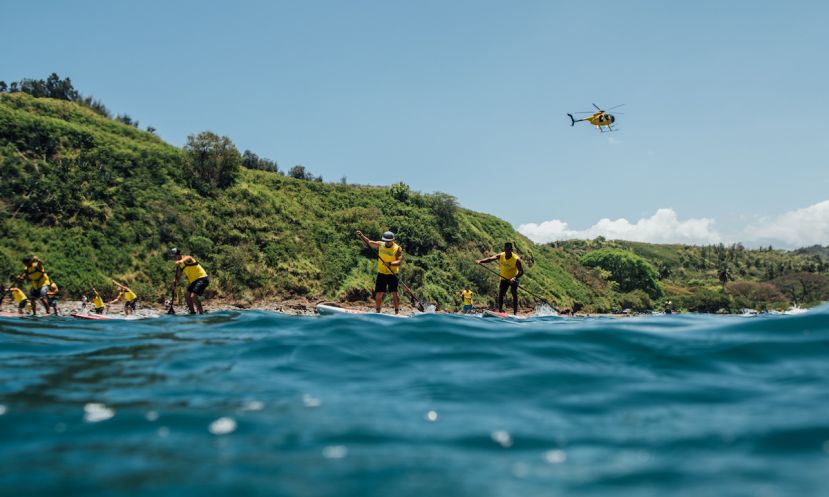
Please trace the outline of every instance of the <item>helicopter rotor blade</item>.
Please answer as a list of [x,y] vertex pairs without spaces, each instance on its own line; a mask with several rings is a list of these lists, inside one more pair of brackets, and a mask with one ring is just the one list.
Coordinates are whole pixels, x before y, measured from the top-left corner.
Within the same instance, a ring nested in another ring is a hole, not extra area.
[[611,110],[624,106],[626,104],[622,104],[615,106],[608,109],[607,109],[608,111]]
[[592,104],[595,108],[601,112],[602,110],[602,109],[598,107],[595,103],[592,103]]

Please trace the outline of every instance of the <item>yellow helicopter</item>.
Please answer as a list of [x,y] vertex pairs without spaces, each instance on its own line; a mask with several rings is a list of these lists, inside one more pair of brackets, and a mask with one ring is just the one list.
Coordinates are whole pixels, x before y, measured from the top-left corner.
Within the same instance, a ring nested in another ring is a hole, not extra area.
[[[579,119],[575,119],[572,114],[567,114],[571,120],[571,127],[577,122],[586,121],[597,127],[600,132],[610,131],[618,131],[612,127],[615,122],[615,117],[593,103],[592,105],[597,109],[597,112],[590,111],[588,112],[578,112],[575,114],[592,114],[591,116]],[[620,104],[607,110],[612,110],[621,107],[626,104]]]

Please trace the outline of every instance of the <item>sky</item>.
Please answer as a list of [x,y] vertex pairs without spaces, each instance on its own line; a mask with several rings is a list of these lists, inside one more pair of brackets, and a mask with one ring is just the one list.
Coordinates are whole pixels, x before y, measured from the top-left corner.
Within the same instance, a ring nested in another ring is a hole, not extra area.
[[[299,164],[328,181],[384,185],[401,181],[424,193],[440,191],[454,195],[462,206],[502,217],[535,241],[602,236],[654,242],[771,244],[780,248],[829,243],[829,141],[823,115],[829,111],[828,3],[819,1],[589,1],[324,1],[286,2],[148,1],[43,1],[4,4],[0,18],[0,81],[45,77],[54,72],[71,79],[77,89],[102,101],[112,112],[128,114],[175,146],[185,145],[188,136],[207,130],[230,137],[237,147],[276,161],[283,170]],[[590,110],[593,102],[604,108],[618,105],[617,132],[601,134],[584,122],[572,127],[565,113]]]

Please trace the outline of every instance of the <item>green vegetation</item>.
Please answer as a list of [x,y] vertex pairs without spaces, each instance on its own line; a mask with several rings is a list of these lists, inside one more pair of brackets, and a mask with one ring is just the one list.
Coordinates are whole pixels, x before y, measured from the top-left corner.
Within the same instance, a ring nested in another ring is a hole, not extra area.
[[588,253],[581,257],[581,263],[588,267],[600,269],[608,273],[607,278],[613,281],[621,292],[642,291],[652,298],[657,298],[664,292],[657,280],[657,274],[653,266],[643,258],[629,251],[617,249],[603,248]]
[[[212,278],[208,296],[245,302],[300,297],[346,301],[369,300],[376,266],[374,255],[353,236],[358,228],[376,240],[387,228],[395,231],[406,253],[402,279],[424,297],[444,308],[456,308],[459,289],[468,284],[476,293],[477,305],[492,303],[498,280],[472,261],[499,251],[505,241],[513,241],[526,266],[522,286],[564,308],[594,312],[660,308],[670,299],[674,308],[702,311],[738,311],[741,307],[780,308],[795,303],[807,306],[829,298],[826,251],[746,250],[741,245],[700,247],[592,240],[535,245],[501,219],[460,208],[455,198],[445,193],[421,194],[401,182],[388,187],[327,183],[298,165],[283,174],[275,162],[245,150],[241,155],[230,139],[207,132],[192,135],[183,150],[169,145],[154,135],[98,109],[55,75],[48,82],[14,86],[0,85],[0,227],[0,278],[7,279],[21,270],[20,258],[29,254],[39,255],[65,295],[77,297],[94,285],[107,294],[114,293],[111,278],[128,283],[147,300],[162,301],[169,287],[174,267],[163,257],[173,245],[200,259]],[[523,293],[521,305],[533,306],[535,299]]]
[[808,306],[814,305],[829,299],[829,252],[821,247],[813,247],[792,251],[776,250],[771,247],[749,250],[739,244],[698,246],[678,245],[659,245],[621,241],[609,241],[600,238],[590,241],[575,241],[557,242],[552,245],[560,250],[581,256],[610,249],[629,252],[647,261],[656,271],[664,293],[659,303],[670,301],[673,308],[701,312],[739,312],[742,308],[769,309],[782,309],[794,304]]

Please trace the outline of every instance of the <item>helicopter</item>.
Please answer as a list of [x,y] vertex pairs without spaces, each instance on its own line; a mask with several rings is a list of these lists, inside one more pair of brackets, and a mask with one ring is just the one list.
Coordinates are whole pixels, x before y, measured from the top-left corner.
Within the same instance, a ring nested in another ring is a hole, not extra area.
[[[612,127],[615,121],[615,117],[595,104],[596,103],[591,104],[597,109],[597,112],[590,111],[588,112],[578,112],[575,114],[592,114],[591,116],[579,119],[575,119],[572,114],[566,114],[571,118],[571,127],[577,122],[586,121],[597,127],[600,132],[609,131],[607,132],[618,131]],[[621,104],[607,109],[612,110],[621,107],[626,104]]]

